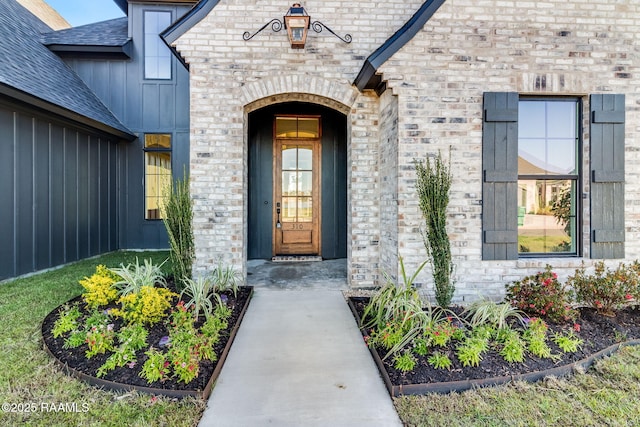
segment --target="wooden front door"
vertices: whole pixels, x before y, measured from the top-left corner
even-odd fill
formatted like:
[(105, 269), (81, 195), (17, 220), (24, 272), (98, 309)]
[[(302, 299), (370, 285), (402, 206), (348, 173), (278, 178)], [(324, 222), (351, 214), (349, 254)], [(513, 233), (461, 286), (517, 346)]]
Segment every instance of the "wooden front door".
[(274, 255), (320, 255), (321, 230), (320, 211), (320, 138), (275, 138), (274, 145), (274, 246)]

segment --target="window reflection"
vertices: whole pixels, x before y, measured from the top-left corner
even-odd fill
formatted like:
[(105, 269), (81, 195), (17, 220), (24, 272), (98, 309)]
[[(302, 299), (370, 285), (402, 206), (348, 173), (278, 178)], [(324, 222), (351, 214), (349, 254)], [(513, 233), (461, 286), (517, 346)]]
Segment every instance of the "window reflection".
[(545, 253), (571, 253), (576, 251), (575, 243), (576, 233), (576, 214), (575, 205), (576, 193), (574, 181), (570, 180), (518, 180), (518, 241), (520, 252)]

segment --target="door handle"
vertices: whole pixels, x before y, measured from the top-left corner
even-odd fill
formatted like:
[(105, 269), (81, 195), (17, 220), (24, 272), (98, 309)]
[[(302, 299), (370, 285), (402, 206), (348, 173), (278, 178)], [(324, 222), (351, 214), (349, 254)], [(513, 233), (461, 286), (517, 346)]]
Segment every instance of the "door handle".
[(279, 229), (282, 227), (280, 220), (280, 215), (281, 211), (280, 207), (280, 203), (277, 203), (277, 210), (276, 208), (277, 217), (276, 228)]

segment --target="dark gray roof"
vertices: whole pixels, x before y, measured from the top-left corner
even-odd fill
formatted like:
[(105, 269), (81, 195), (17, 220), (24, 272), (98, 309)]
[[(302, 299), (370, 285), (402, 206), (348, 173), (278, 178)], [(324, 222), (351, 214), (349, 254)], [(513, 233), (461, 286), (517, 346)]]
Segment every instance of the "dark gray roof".
[(426, 0), (415, 14), (395, 33), (382, 45), (368, 57), (354, 82), (359, 90), (370, 89), (378, 89), (380, 83), (380, 77), (377, 73), (378, 68), (397, 52), (419, 32), (438, 9), (446, 0)]
[(77, 74), (66, 65), (63, 60), (41, 43), (41, 35), (46, 32), (52, 32), (50, 28), (14, 0), (1, 0), (0, 5), (0, 83), (0, 92), (36, 106), (47, 109), (123, 138), (132, 139), (133, 135), (107, 108), (86, 85)]
[(128, 17), (123, 17), (105, 21), (42, 34), (42, 42), (46, 45), (60, 45), (113, 46), (124, 46), (130, 39), (128, 36)]

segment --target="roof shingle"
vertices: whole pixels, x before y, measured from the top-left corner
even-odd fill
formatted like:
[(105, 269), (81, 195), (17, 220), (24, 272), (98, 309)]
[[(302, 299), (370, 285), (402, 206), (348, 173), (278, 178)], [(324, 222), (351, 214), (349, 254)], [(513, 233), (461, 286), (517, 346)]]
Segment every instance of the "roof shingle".
[(0, 84), (27, 94), (51, 104), (85, 117), (131, 136), (132, 132), (121, 123), (86, 85), (77, 74), (66, 65), (63, 60), (41, 43), (42, 34), (52, 32), (50, 28), (14, 0), (1, 0), (0, 5), (0, 37), (3, 41), (0, 45)]

